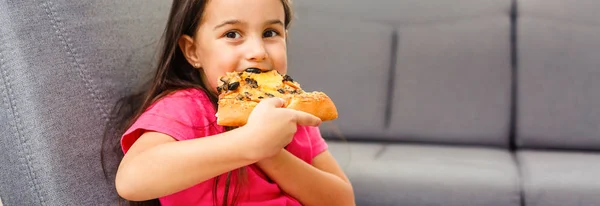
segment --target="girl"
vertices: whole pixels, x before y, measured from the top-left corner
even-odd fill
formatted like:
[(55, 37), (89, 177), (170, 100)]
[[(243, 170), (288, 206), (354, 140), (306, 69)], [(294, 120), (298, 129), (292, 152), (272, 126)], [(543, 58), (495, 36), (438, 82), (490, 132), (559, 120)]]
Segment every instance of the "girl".
[(135, 106), (132, 114), (124, 119), (121, 145), (124, 155), (116, 175), (116, 189), (120, 196), (131, 201), (141, 201), (159, 199), (162, 205), (355, 205), (351, 184), (330, 153), (317, 127), (321, 122), (316, 116), (282, 107), (284, 100), (273, 98), (261, 101), (253, 111), (246, 125), (238, 128), (226, 128), (216, 125), (216, 88), (218, 78), (228, 72), (257, 68), (263, 70), (276, 70), (283, 74), (287, 73), (286, 41), (287, 31), (292, 15), (289, 0), (174, 0), (169, 17), (157, 70), (150, 88), (140, 96), (142, 100)]

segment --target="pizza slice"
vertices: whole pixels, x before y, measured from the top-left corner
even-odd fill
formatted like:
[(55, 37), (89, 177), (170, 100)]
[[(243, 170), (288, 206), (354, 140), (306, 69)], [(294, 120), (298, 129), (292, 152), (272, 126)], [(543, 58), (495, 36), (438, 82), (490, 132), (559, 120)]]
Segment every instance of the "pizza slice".
[(282, 75), (275, 70), (263, 71), (257, 68), (249, 68), (242, 72), (230, 72), (219, 79), (219, 84), (217, 88), (219, 95), (217, 115), (217, 124), (223, 126), (240, 126), (245, 125), (250, 114), (254, 108), (262, 99), (274, 97), (278, 97), (285, 100), (284, 107), (306, 112), (314, 115), (324, 121), (335, 120), (338, 116), (337, 110), (332, 100), (324, 92), (306, 92), (302, 90), (299, 83), (295, 82), (289, 75)]

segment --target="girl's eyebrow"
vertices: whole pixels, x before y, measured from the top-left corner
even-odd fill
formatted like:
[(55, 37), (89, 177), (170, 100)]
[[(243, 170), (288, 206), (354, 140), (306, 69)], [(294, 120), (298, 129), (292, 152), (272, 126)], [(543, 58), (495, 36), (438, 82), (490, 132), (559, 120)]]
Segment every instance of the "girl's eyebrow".
[(275, 20), (271, 20), (267, 21), (266, 25), (269, 25), (278, 24), (282, 26), (284, 26), (284, 24), (281, 20), (277, 19), (273, 19)]
[(226, 21), (225, 21), (222, 23), (218, 25), (214, 28), (215, 30), (221, 27), (228, 25), (240, 24), (243, 23), (239, 20), (228, 20)]
[[(240, 20), (227, 20), (220, 24), (215, 27), (214, 30), (215, 30), (221, 27), (228, 25), (243, 24)], [(266, 25), (269, 25), (278, 24), (283, 26), (284, 24), (281, 20), (277, 19), (273, 19), (275, 20), (270, 20), (266, 22)]]

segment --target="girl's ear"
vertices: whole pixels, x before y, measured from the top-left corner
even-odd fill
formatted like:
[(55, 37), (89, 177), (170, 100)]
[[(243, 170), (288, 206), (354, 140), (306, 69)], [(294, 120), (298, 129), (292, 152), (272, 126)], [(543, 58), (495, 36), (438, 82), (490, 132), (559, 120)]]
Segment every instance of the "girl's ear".
[(288, 43), (289, 35), (288, 29), (286, 29), (285, 32), (285, 42)]
[(200, 68), (201, 66), (199, 59), (199, 56), (197, 52), (196, 46), (194, 43), (194, 39), (188, 35), (183, 35), (179, 38), (178, 42), (179, 46), (181, 49), (186, 59), (192, 66), (196, 68)]

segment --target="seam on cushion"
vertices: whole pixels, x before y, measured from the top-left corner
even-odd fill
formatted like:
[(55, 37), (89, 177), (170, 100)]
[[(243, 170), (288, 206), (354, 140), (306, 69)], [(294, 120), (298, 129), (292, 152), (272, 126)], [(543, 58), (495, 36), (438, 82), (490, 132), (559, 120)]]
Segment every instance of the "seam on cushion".
[(515, 151), (518, 146), (517, 138), (518, 108), (518, 62), (518, 40), (517, 35), (518, 25), (518, 5), (516, 0), (512, 0), (510, 16), (510, 52), (511, 70), (510, 103), (509, 126), (508, 148), (512, 151)]
[(6, 92), (3, 92), (5, 100), (6, 105), (9, 110), (9, 115), (12, 115), (13, 123), (11, 124), (15, 132), (15, 134), (19, 142), (19, 145), (23, 145), (24, 149), (16, 149), (20, 153), (18, 158), (24, 158), (25, 166), (28, 176), (29, 184), (33, 185), (33, 189), (38, 198), (40, 204), (45, 205), (45, 200), (42, 194), (41, 189), (38, 183), (38, 179), (33, 168), (32, 158), (32, 154), (29, 152), (33, 150), (32, 149), (25, 139), (23, 132), (23, 124), (20, 116), (16, 108), (14, 100), (14, 93), (11, 85), (9, 81), (10, 79), (8, 73), (6, 69), (2, 69), (4, 65), (4, 54), (3, 49), (4, 48), (0, 47), (0, 70), (1, 74), (0, 76), (5, 84)]
[(521, 161), (518, 156), (518, 152), (520, 152), (520, 150), (516, 150), (514, 151), (509, 151), (509, 152), (516, 167), (517, 177), (517, 186), (519, 202), (521, 206), (526, 206), (527, 204), (526, 199), (525, 182), (524, 182), (526, 178), (525, 175), (525, 166)]
[(385, 153), (388, 148), (389, 144), (383, 144), (381, 148), (381, 150), (380, 148), (374, 156), (373, 159), (377, 160), (378, 159)]
[(51, 0), (41, 4), (47, 15), (50, 19), (52, 27), (54, 28), (57, 36), (60, 40), (63, 45), (67, 50), (67, 53), (73, 64), (77, 70), (80, 78), (83, 80), (85, 86), (92, 98), (96, 106), (97, 111), (99, 111), (101, 116), (104, 120), (104, 121), (108, 121), (108, 112), (104, 110), (101, 106), (103, 102), (89, 74), (87, 74), (85, 68), (78, 57), (79, 55), (74, 51), (73, 46), (67, 32), (61, 27), (62, 23), (56, 15), (56, 11), (53, 9)]
[(394, 102), (395, 79), (397, 68), (396, 70), (397, 65), (399, 41), (399, 33), (397, 29), (393, 29), (391, 36), (391, 45), (390, 56), (391, 58), (389, 63), (387, 85), (387, 90), (385, 102), (384, 125), (384, 129), (389, 129), (391, 122), (392, 115)]

